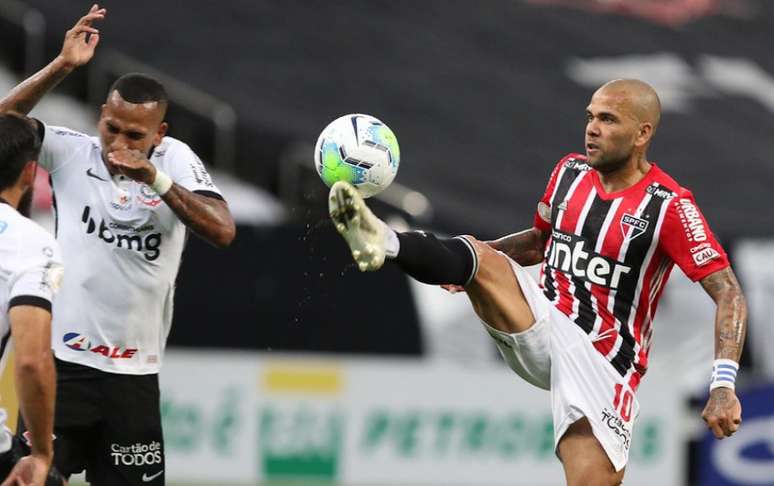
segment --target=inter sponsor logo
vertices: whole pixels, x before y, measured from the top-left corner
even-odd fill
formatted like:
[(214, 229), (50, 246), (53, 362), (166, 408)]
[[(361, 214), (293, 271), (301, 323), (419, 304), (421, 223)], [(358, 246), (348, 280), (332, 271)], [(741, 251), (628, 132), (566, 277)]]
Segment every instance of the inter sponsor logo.
[(689, 241), (702, 242), (707, 240), (707, 236), (705, 226), (698, 210), (691, 200), (687, 198), (680, 199), (677, 207), (679, 216)]
[(621, 219), (621, 228), (624, 236), (632, 240), (645, 232), (648, 228), (649, 222), (646, 220), (638, 218), (629, 214), (624, 214)]
[(586, 241), (579, 237), (554, 230), (548, 256), (547, 265), (563, 272), (601, 286), (617, 290), (623, 277), (631, 272), (632, 268), (614, 260), (598, 254), (586, 248)]
[(68, 348), (76, 351), (96, 353), (110, 359), (132, 359), (139, 349), (133, 348), (123, 348), (119, 346), (109, 346), (102, 344), (92, 345), (91, 341), (85, 336), (79, 333), (73, 332), (68, 332), (63, 337), (63, 342)]
[[(82, 221), (86, 226), (86, 234), (95, 234), (99, 239), (108, 244), (114, 245), (118, 248), (124, 248), (142, 253), (146, 260), (153, 261), (160, 257), (162, 238), (161, 233), (150, 233), (145, 235), (135, 234), (114, 233), (111, 229), (132, 229), (123, 225), (119, 225), (112, 223), (107, 224), (102, 218), (98, 226), (94, 219), (90, 217), (91, 210), (90, 206), (85, 206), (82, 216)], [(133, 231), (137, 233), (148, 228), (152, 229), (153, 225), (147, 225)]]

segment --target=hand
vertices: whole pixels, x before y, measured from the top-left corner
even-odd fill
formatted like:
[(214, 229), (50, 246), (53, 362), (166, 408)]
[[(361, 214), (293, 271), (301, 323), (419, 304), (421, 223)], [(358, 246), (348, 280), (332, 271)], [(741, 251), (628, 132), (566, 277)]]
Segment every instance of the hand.
[(702, 417), (712, 431), (716, 438), (721, 439), (731, 436), (738, 428), (741, 423), (741, 405), (733, 390), (729, 388), (721, 387), (711, 391), (709, 399), (702, 414)]
[(111, 167), (115, 171), (128, 177), (133, 180), (150, 185), (155, 181), (156, 175), (156, 168), (146, 157), (142, 152), (135, 150), (121, 149), (108, 153), (108, 163)]
[(21, 459), (14, 467), (4, 482), (0, 486), (44, 486), (47, 478), (51, 460), (41, 456), (33, 455), (29, 455)]
[[(98, 29), (91, 26), (92, 22), (104, 19), (106, 13), (106, 9), (94, 4), (86, 15), (81, 18), (66, 34), (60, 56), (65, 62), (69, 66), (73, 68), (83, 65), (89, 62), (93, 56), (100, 38)], [(88, 42), (86, 39), (89, 34)]]

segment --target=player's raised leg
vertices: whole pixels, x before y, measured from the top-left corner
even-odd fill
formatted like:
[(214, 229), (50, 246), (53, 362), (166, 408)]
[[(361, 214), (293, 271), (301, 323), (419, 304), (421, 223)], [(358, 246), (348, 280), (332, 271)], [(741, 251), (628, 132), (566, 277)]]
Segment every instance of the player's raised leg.
[(559, 442), (558, 450), (564, 469), (568, 486), (616, 486), (622, 484), (625, 469), (616, 472), (614, 467), (609, 458), (594, 434), (588, 420), (584, 417), (572, 424)]
[(454, 284), (464, 286), (477, 314), (490, 326), (504, 333), (517, 333), (527, 331), (536, 320), (508, 258), (488, 245), (471, 237), (439, 238), (432, 234), (421, 232), (396, 233), (370, 211), (358, 190), (348, 183), (339, 181), (330, 188), (329, 211), (337, 230), (348, 243), (354, 259), (362, 271), (374, 271), (380, 269), (386, 259), (391, 259), (407, 274), (424, 283), (433, 284)]

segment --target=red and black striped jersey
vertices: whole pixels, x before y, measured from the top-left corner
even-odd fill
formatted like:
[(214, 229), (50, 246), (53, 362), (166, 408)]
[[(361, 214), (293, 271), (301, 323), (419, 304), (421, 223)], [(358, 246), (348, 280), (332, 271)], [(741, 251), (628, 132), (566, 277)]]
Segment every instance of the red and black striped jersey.
[(546, 297), (562, 312), (588, 334), (595, 347), (622, 376), (627, 376), (633, 390), (646, 370), (652, 335), (652, 321), (666, 282), (675, 263), (692, 280), (697, 281), (729, 265), (726, 254), (710, 230), (691, 193), (676, 182), (655, 164), (641, 180), (630, 188), (614, 193), (606, 193), (596, 172), (586, 162), (586, 156), (572, 153), (562, 159), (555, 167), (535, 217), (535, 227), (549, 234), (539, 281)]

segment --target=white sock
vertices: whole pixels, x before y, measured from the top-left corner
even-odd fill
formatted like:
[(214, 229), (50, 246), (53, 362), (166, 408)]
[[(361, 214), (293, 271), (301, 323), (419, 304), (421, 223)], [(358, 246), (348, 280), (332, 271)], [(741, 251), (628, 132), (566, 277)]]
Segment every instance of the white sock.
[(385, 229), (385, 254), (387, 258), (394, 258), (398, 255), (400, 247), (400, 243), (395, 231), (384, 223), (382, 222)]

